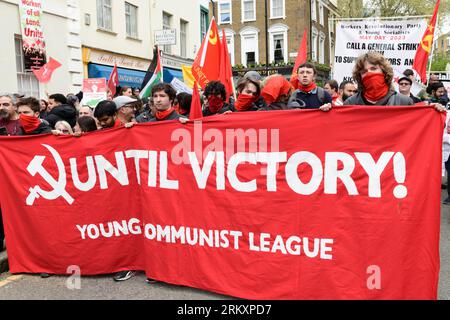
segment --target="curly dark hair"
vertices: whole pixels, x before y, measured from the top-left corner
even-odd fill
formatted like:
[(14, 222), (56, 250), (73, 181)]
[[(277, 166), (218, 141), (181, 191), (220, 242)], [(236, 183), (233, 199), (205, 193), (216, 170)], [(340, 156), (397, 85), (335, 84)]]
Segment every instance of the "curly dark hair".
[(219, 81), (210, 81), (205, 88), (204, 95), (207, 99), (210, 95), (219, 95), (221, 96), (223, 101), (225, 101), (227, 97), (226, 96), (226, 90), (224, 85)]
[(152, 87), (151, 94), (152, 98), (156, 92), (163, 91), (168, 95), (171, 102), (173, 103), (176, 97), (176, 90), (170, 84), (166, 83), (159, 83)]
[(353, 75), (352, 73), (353, 79), (357, 82), (359, 90), (363, 85), (361, 73), (364, 69), (364, 65), (366, 61), (374, 65), (378, 65), (382, 70), (385, 76), (385, 83), (390, 87), (392, 83), (394, 76), (394, 72), (392, 67), (388, 60), (381, 54), (374, 51), (370, 51), (366, 53), (359, 56), (355, 63), (353, 70)]

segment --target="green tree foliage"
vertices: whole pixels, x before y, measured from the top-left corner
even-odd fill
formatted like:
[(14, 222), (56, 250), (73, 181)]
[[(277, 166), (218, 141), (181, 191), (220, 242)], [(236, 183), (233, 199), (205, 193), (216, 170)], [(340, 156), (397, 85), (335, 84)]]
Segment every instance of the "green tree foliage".
[(443, 54), (434, 55), (431, 66), (431, 71), (445, 71), (446, 69), (447, 64), (449, 64), (450, 62), (450, 53), (445, 53), (447, 54), (441, 53)]

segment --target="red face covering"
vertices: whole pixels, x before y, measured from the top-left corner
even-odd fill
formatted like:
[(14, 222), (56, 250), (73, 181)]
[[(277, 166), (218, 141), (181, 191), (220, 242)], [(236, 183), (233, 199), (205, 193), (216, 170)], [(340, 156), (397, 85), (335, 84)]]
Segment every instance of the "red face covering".
[(245, 111), (249, 109), (257, 99), (257, 97), (253, 95), (250, 95), (241, 93), (237, 98), (235, 105), (236, 110), (241, 111)]
[(364, 89), (363, 91), (364, 97), (368, 100), (373, 102), (378, 101), (388, 94), (389, 88), (385, 81), (385, 75), (382, 73), (368, 73), (362, 80)]
[(300, 82), (298, 88), (298, 89), (302, 91), (303, 92), (308, 93), (312, 91), (317, 88), (317, 86), (315, 82), (311, 82), (308, 86), (303, 86)]
[(38, 128), (41, 123), (40, 119), (36, 117), (27, 115), (21, 114), (19, 118), (20, 125), (22, 126), (25, 132), (26, 133), (30, 133)]
[(208, 99), (208, 107), (211, 113), (216, 113), (221, 109), (222, 109), (224, 102), (221, 97), (218, 97), (214, 95), (210, 95)]
[(171, 106), (170, 108), (164, 111), (156, 111), (156, 113), (155, 115), (158, 120), (163, 120), (171, 114), (175, 109)]

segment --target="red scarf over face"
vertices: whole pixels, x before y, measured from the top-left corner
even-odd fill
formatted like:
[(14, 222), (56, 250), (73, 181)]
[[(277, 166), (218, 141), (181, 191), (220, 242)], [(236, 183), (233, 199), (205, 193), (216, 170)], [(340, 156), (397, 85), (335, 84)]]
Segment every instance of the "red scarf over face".
[(292, 87), (290, 83), (282, 76), (273, 76), (275, 77), (268, 79), (264, 87), (261, 92), (261, 95), (268, 105), (269, 105), (277, 101), (278, 98), (282, 95), (288, 95)]
[(364, 96), (367, 100), (375, 102), (378, 101), (387, 95), (389, 88), (385, 81), (385, 77), (384, 73), (367, 73), (362, 80), (364, 89), (363, 92)]
[(218, 96), (211, 95), (208, 99), (208, 109), (209, 109), (211, 113), (216, 113), (222, 109), (224, 102), (221, 97), (216, 97)]
[(21, 114), (19, 118), (20, 125), (22, 126), (26, 134), (30, 133), (38, 128), (41, 123), (40, 119), (34, 116), (30, 116), (22, 114)]
[(236, 102), (235, 103), (235, 109), (239, 111), (246, 111), (251, 108), (253, 104), (257, 99), (259, 97), (257, 97), (253, 95), (245, 94), (241, 93), (237, 98)]
[(170, 108), (164, 111), (159, 111), (157, 110), (155, 115), (158, 120), (163, 120), (171, 114), (175, 109), (171, 106)]
[(298, 89), (302, 91), (303, 92), (308, 93), (312, 91), (317, 88), (317, 86), (315, 82), (311, 82), (309, 85), (305, 86), (303, 86), (300, 82), (298, 88)]

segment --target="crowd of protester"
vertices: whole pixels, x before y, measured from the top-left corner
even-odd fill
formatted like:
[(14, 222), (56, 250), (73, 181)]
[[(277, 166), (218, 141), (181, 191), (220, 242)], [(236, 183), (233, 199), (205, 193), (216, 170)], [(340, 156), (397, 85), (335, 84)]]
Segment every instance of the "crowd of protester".
[[(318, 109), (323, 112), (346, 105), (368, 105), (403, 106), (433, 103), (437, 111), (443, 111), (450, 106), (448, 96), (444, 86), (435, 75), (431, 75), (426, 89), (419, 93), (417, 97), (410, 92), (414, 81), (414, 72), (408, 69), (404, 71), (404, 76), (398, 80), (398, 92), (393, 88), (394, 73), (390, 64), (380, 53), (368, 52), (357, 59), (352, 74), (354, 81), (344, 81), (340, 84), (334, 80), (327, 81), (323, 88), (317, 85), (316, 80), (317, 73), (313, 64), (305, 63), (298, 68), (298, 79), (296, 88), (283, 75), (272, 75), (264, 79), (256, 71), (251, 71), (238, 81), (236, 87), (236, 97), (227, 95), (224, 84), (218, 81), (209, 82), (202, 94), (202, 112), (204, 117), (213, 116), (235, 112), (244, 112), (301, 109)], [(175, 120), (186, 122), (190, 113), (192, 95), (185, 93), (179, 93), (168, 83), (159, 83), (152, 88), (151, 96), (146, 99), (139, 99), (139, 90), (128, 87), (122, 87), (114, 98), (108, 91), (107, 100), (101, 101), (94, 109), (82, 103), (83, 93), (65, 95), (60, 93), (50, 94), (47, 100), (20, 96), (16, 94), (0, 94), (0, 126), (3, 134), (12, 136), (51, 133), (55, 135), (71, 135), (78, 136), (93, 131), (124, 126), (131, 127), (135, 123), (139, 123)], [(113, 277), (117, 281), (126, 280), (133, 276), (135, 271), (121, 271)], [(4, 235), (2, 222), (0, 225), (0, 244), (2, 244)], [(443, 153), (447, 160), (445, 166), (450, 171), (449, 153)], [(445, 140), (450, 151), (450, 128)], [(444, 203), (450, 204), (450, 193)]]

